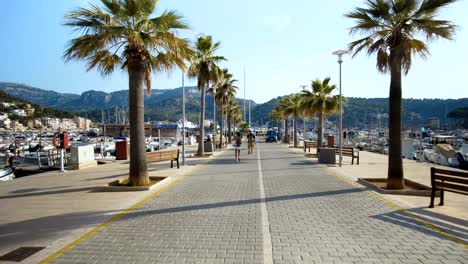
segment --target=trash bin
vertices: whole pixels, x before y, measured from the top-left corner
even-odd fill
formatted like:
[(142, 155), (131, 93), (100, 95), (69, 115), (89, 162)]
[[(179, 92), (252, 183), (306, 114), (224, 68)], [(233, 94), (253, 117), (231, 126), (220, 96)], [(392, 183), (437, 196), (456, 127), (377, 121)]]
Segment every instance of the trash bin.
[(336, 152), (335, 148), (318, 148), (317, 152), (318, 156), (318, 162), (322, 164), (335, 164), (336, 162)]
[(129, 145), (127, 141), (117, 141), (116, 143), (115, 141), (116, 159), (117, 160), (128, 160), (129, 154)]
[(329, 135), (327, 138), (327, 147), (333, 148), (334, 146), (334, 137), (333, 135)]

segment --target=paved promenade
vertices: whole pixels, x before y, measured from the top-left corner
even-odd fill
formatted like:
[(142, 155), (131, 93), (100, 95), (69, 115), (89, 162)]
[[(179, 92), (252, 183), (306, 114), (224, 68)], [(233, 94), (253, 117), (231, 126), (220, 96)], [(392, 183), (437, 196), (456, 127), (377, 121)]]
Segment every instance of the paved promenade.
[(390, 206), (384, 201), (360, 188), (338, 178), (317, 165), (313, 165), (297, 152), (276, 144), (260, 144), (256, 155), (248, 156), (243, 153), (240, 164), (233, 161), (232, 153), (228, 151), (197, 170), (188, 177), (84, 241), (56, 259), (52, 263), (364, 263), (468, 263), (468, 252), (462, 245), (455, 243)]
[(243, 150), (240, 163), (234, 162), (233, 151), (228, 150), (211, 159), (204, 165), (197, 166), (189, 175), (118, 219), (96, 229), (89, 235), (47, 259), (44, 263), (267, 263), (468, 263), (468, 251), (466, 244), (414, 218), (391, 203), (344, 178), (334, 176), (332, 171), (305, 158), (302, 153), (282, 145), (259, 143), (254, 155), (247, 156)]

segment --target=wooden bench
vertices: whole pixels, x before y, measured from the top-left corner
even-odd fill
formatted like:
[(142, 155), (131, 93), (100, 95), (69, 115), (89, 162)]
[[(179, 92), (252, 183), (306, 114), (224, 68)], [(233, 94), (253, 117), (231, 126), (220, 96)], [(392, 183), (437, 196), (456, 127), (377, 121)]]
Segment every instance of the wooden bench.
[(461, 194), (468, 195), (468, 172), (464, 172), (451, 170), (441, 169), (431, 167), (431, 184), (432, 188), (431, 195), (431, 200), (429, 208), (433, 208), (436, 191), (440, 191), (440, 201), (439, 205), (442, 206), (444, 205), (444, 191), (447, 191)]
[(317, 144), (316, 141), (304, 141), (304, 152), (306, 152), (307, 147), (310, 153), (310, 149), (311, 147), (313, 148), (317, 148)]
[[(342, 150), (342, 154), (343, 156), (352, 157), (352, 165), (354, 164), (354, 160), (356, 157), (357, 161), (357, 165), (359, 165), (359, 150), (355, 150), (353, 147), (343, 147)], [(335, 146), (336, 152), (338, 156), (339, 154), (339, 147)]]
[(173, 162), (176, 161), (178, 170), (179, 168), (179, 149), (177, 148), (175, 149), (163, 150), (151, 152), (147, 152), (146, 155), (146, 161), (149, 162), (169, 161), (170, 159), (171, 163), (171, 168), (173, 168)]

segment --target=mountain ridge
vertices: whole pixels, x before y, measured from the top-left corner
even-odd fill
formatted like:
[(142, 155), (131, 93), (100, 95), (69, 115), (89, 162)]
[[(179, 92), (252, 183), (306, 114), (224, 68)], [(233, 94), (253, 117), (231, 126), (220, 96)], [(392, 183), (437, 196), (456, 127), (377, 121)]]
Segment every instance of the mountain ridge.
[[(97, 120), (101, 120), (101, 109), (111, 112), (116, 108), (128, 106), (128, 90), (121, 90), (108, 93), (103, 91), (95, 90), (89, 90), (80, 94), (60, 93), (55, 91), (38, 88), (29, 85), (7, 82), (0, 82), (0, 90), (43, 107), (50, 107), (60, 110), (78, 113), (83, 116), (88, 116)], [(408, 127), (408, 124), (421, 126), (426, 124), (430, 118), (437, 118), (442, 122), (447, 123), (446, 113), (460, 107), (468, 107), (468, 98), (452, 99), (417, 99), (409, 98), (403, 100), (403, 126)], [(385, 117), (388, 112), (388, 98), (367, 98), (349, 97), (347, 103), (344, 107), (344, 127), (361, 127), (376, 126), (377, 122), (385, 123), (386, 120), (377, 120), (377, 116)], [(151, 96), (145, 96), (145, 120), (159, 120), (176, 121), (181, 119), (181, 106), (182, 87), (171, 89), (153, 89)], [(265, 124), (269, 119), (269, 113), (275, 108), (277, 103), (283, 96), (279, 96), (259, 105), (254, 101), (250, 99), (251, 109), (251, 119), (258, 125)], [(186, 90), (186, 97), (187, 119), (198, 123), (200, 94), (196, 86), (188, 86)], [(213, 117), (213, 101), (212, 96), (208, 94), (206, 104), (206, 120)], [(243, 107), (243, 99), (237, 98), (238, 103)], [(328, 118), (332, 121), (337, 117), (332, 115)], [(412, 112), (416, 114), (411, 117)]]

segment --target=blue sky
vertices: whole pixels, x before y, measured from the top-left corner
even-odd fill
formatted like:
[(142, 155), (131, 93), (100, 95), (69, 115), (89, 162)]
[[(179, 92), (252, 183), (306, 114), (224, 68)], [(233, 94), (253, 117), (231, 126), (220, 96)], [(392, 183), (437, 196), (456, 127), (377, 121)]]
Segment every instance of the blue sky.
[[(364, 1), (334, 0), (323, 1), (299, 0), (289, 2), (274, 0), (243, 0), (231, 1), (209, 0), (160, 0), (156, 15), (167, 9), (174, 9), (184, 16), (193, 29), (180, 32), (180, 36), (194, 40), (199, 33), (208, 34), (223, 44), (219, 53), (230, 60), (223, 65), (231, 70), (239, 81), (238, 97), (243, 97), (244, 64), (246, 68), (247, 97), (261, 103), (278, 96), (300, 91), (299, 85), (310, 84), (311, 79), (331, 77), (333, 83), (338, 83), (338, 65), (335, 57), (331, 54), (334, 50), (346, 48), (348, 43), (360, 36), (350, 36), (347, 29), (352, 26), (352, 21), (342, 15), (357, 6), (362, 6)], [(90, 89), (109, 92), (128, 88), (127, 76), (123, 71), (104, 78), (96, 71), (86, 72), (85, 64), (78, 62), (64, 63), (61, 58), (67, 42), (74, 36), (71, 29), (63, 26), (65, 13), (77, 7), (98, 2), (93, 0), (6, 0), (1, 2), (3, 11), (0, 17), (0, 81), (26, 83), (40, 88), (77, 94)], [(437, 40), (430, 43), (431, 56), (425, 61), (415, 57), (412, 70), (403, 82), (403, 98), (453, 98), (468, 97), (467, 79), (468, 48), (468, 1), (462, 0), (443, 10), (439, 18), (452, 20), (459, 26), (455, 41)], [(345, 56), (343, 66), (343, 95), (350, 97), (388, 97), (389, 76), (378, 73), (375, 68), (375, 56), (369, 57), (363, 53), (354, 58)], [(153, 88), (162, 89), (179, 87), (181, 83), (181, 72), (175, 71), (170, 74), (158, 73), (153, 76)], [(196, 81), (192, 80), (187, 83), (194, 86)]]

